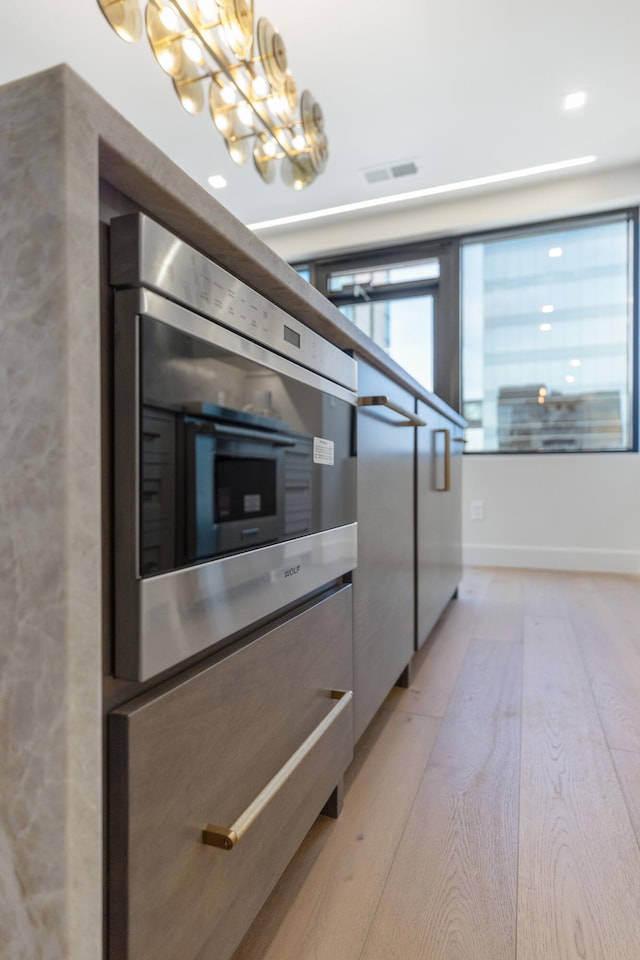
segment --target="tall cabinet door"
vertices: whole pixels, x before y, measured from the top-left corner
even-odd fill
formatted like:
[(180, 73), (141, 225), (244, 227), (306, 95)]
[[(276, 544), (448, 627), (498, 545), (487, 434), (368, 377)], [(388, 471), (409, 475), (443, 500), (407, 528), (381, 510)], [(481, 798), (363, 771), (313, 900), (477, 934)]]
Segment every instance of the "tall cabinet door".
[(449, 601), (455, 593), (462, 574), (461, 518), (462, 476), (462, 428), (419, 400), (417, 406), (418, 417), (426, 422), (427, 428), (417, 431), (416, 454), (416, 648), (422, 646)]
[(442, 590), (444, 605), (453, 597), (462, 577), (463, 568), (462, 557), (462, 472), (464, 441), (464, 428), (447, 421), (446, 426), (449, 431), (449, 480), (447, 496), (442, 498), (442, 549), (441, 556), (442, 578)]
[(358, 361), (359, 398), (357, 442), (358, 461), (358, 565), (354, 575), (354, 735), (358, 739), (410, 661), (414, 650), (414, 433), (414, 397), (365, 362)]
[(416, 439), (416, 649), (422, 645), (440, 616), (443, 592), (441, 562), (442, 543), (441, 504), (445, 465), (442, 446), (443, 435), (442, 431), (446, 422), (443, 416), (422, 402), (417, 400), (417, 415), (426, 422), (426, 427), (417, 432)]

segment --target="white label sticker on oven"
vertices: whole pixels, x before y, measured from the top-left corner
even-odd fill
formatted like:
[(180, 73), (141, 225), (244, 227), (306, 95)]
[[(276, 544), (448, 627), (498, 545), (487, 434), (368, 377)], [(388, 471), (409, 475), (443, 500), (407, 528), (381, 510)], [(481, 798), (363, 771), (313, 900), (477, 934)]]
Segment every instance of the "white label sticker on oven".
[(261, 509), (261, 494), (252, 494), (250, 495), (244, 495), (244, 501), (243, 505), (245, 514), (252, 513), (258, 513)]
[(317, 464), (334, 465), (334, 443), (333, 441), (317, 437), (313, 438), (313, 462)]

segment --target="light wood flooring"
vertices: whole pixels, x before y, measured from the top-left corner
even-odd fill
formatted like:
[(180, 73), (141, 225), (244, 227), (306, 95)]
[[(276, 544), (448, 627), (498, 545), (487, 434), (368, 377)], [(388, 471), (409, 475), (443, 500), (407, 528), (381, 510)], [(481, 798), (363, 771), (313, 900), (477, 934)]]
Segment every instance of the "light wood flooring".
[(338, 821), (320, 817), (235, 955), (233, 960), (640, 960), (640, 579), (632, 577), (497, 569), (470, 569), (429, 641), (415, 657), (411, 689), (394, 689), (360, 742), (347, 777), (344, 809)]

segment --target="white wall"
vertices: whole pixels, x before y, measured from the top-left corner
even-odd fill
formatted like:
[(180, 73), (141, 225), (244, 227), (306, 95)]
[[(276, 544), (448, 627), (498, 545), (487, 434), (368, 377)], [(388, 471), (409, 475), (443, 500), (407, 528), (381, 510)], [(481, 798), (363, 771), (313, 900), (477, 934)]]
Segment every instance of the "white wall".
[[(466, 565), (493, 565), (640, 573), (640, 457), (636, 454), (466, 456), (463, 462), (463, 540)], [(331, 252), (425, 237), (450, 235), (638, 204), (640, 200), (640, 163), (607, 171), (592, 171), (574, 177), (501, 189), (490, 194), (458, 194), (453, 201), (426, 202), (357, 218), (321, 220), (315, 225), (260, 234), (283, 258), (294, 261)], [(481, 502), (485, 519), (471, 520), (471, 504)]]
[[(467, 455), (463, 463), (463, 539), (465, 564), (640, 573), (640, 457), (636, 454), (617, 454), (489, 455)], [(471, 519), (474, 505), (476, 513), (481, 512), (484, 519)]]

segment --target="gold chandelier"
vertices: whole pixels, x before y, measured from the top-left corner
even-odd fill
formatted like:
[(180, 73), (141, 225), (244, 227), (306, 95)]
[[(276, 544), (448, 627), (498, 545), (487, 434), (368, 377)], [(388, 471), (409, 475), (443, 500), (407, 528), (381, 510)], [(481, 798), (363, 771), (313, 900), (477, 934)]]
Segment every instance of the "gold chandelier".
[[(147, 35), (156, 60), (171, 80), (183, 108), (190, 114), (200, 114), (207, 102), (214, 124), (223, 137), (232, 160), (239, 165), (246, 165), (251, 157), (258, 172), (266, 183), (274, 182), (279, 164), (284, 182), (297, 191), (311, 183), (325, 168), (328, 157), (328, 145), (321, 108), (309, 91), (305, 89), (298, 100), (296, 83), (288, 67), (286, 49), (281, 36), (266, 18), (258, 19), (254, 41), (253, 0), (148, 0), (144, 17)], [(136, 42), (143, 34), (143, 20), (139, 0), (98, 0), (99, 6), (114, 31), (126, 42)]]

